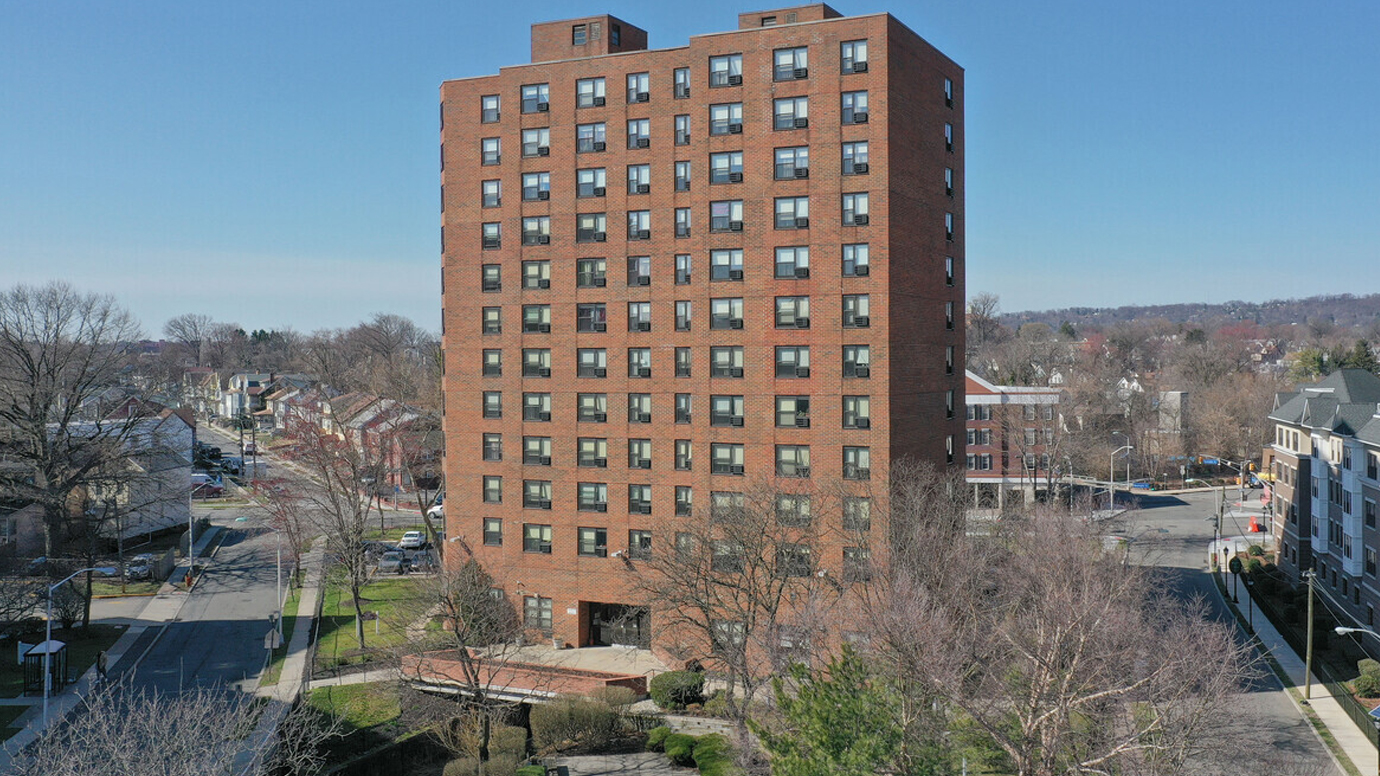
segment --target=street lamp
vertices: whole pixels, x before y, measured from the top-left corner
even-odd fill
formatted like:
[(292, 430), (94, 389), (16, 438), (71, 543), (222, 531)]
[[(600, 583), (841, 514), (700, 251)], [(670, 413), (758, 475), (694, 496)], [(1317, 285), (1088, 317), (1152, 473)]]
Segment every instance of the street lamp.
[[(1114, 476), (1114, 460), (1117, 454), (1126, 451), (1135, 450), (1134, 446), (1128, 444), (1114, 450), (1109, 456), (1109, 496), (1108, 511), (1111, 512), (1114, 508), (1115, 481)], [(1128, 480), (1129, 478), (1129, 461), (1128, 463)], [(1121, 432), (1113, 432), (1118, 434)]]
[(74, 572), (48, 588), (47, 595), (46, 623), (44, 663), (43, 727), (47, 729), (49, 700), (51, 693), (52, 675), (51, 671), (52, 647), (53, 595), (57, 589), (82, 573), (93, 572), (99, 572), (113, 575), (118, 570), (108, 567), (88, 567)]

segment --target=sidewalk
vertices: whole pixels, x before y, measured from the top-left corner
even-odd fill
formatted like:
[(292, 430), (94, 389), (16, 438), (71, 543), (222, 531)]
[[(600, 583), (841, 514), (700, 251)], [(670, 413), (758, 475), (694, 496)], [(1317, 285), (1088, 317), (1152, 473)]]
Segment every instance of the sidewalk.
[[(1377, 766), (1380, 761), (1380, 753), (1315, 674), (1311, 683), (1310, 700), (1302, 700), (1305, 672), (1305, 663), (1257, 607), (1254, 619), (1255, 635), (1281, 668), (1288, 679), (1285, 693), (1299, 710), (1301, 716), (1307, 716), (1300, 703), (1310, 706), (1317, 717), (1336, 741), (1336, 745), (1362, 774), (1378, 773)], [(1225, 596), (1223, 601), (1245, 619), (1246, 613), (1240, 604), (1234, 604)], [(1287, 689), (1297, 690), (1297, 697)]]
[[(110, 677), (133, 671), (156, 642), (167, 624), (176, 619), (191, 592), (178, 589), (172, 580), (180, 580), (186, 573), (191, 560), (183, 558), (156, 595), (150, 598), (139, 616), (139, 624), (130, 626), (107, 652)], [(0, 752), (0, 772), (4, 772), (10, 764), (13, 752), (18, 752), (40, 736), (45, 726), (41, 698), (28, 699), (32, 704), (29, 710), (19, 716), (11, 726), (22, 729), (5, 743)], [(48, 722), (56, 722), (70, 712), (91, 689), (98, 679), (94, 665), (75, 682), (49, 697)], [(215, 526), (196, 539), (191, 556), (198, 559), (223, 529)]]

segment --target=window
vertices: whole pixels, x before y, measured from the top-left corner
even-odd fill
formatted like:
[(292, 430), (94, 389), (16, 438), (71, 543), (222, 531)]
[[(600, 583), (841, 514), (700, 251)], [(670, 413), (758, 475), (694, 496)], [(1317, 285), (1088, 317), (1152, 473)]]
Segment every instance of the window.
[(714, 250), (710, 252), (711, 268), (710, 281), (740, 281), (744, 279), (743, 262), (743, 251), (739, 249), (726, 249), (724, 250)]
[(523, 289), (550, 289), (550, 260), (540, 260), (538, 261), (526, 261), (522, 262), (523, 278)]
[(677, 161), (674, 167), (674, 187), (677, 192), (690, 191), (691, 179), (691, 164), (687, 161)]
[(774, 99), (774, 129), (781, 130), (803, 129), (808, 127), (808, 97), (800, 97)]
[(955, 315), (954, 304), (951, 300), (945, 303), (945, 329), (952, 331), (955, 327)]
[(744, 412), (744, 397), (739, 395), (711, 395), (710, 426), (743, 427), (745, 423)]
[(870, 581), (872, 577), (872, 570), (870, 560), (870, 548), (846, 547), (843, 550), (843, 567), (842, 572), (844, 582), (850, 583)]
[(607, 440), (600, 438), (579, 438), (577, 442), (577, 466), (587, 468), (607, 468)]
[(679, 254), (675, 256), (675, 283), (678, 285), (684, 285), (689, 283), (691, 278), (691, 273), (692, 259), (690, 254)]
[(1376, 528), (1377, 501), (1366, 499), (1363, 504), (1363, 516), (1366, 528)]
[(740, 183), (743, 181), (743, 155), (741, 151), (716, 153), (710, 155), (710, 184)]
[(954, 134), (952, 124), (946, 123), (944, 126), (944, 134), (946, 151), (950, 152), (954, 152)]
[(482, 182), (482, 206), (486, 208), (501, 207), (501, 180), (487, 180)]
[(742, 134), (742, 103), (725, 103), (710, 105), (710, 135), (715, 136), (733, 134)]
[(606, 177), (604, 168), (588, 168), (577, 170), (577, 197), (583, 198), (604, 196), (606, 191)]
[(693, 303), (687, 300), (675, 301), (675, 329), (678, 331), (687, 331), (691, 329), (692, 319)]
[(635, 560), (643, 560), (651, 558), (652, 548), (652, 536), (651, 531), (634, 529), (628, 531), (628, 558)]
[(482, 334), (498, 334), (502, 332), (501, 311), (501, 307), (484, 307), (482, 310)]
[(742, 58), (741, 54), (728, 55), (711, 57), (709, 63), (709, 86), (713, 88), (742, 85)]
[(545, 348), (523, 348), (523, 377), (547, 378), (551, 377), (551, 359), (550, 350)]
[(527, 173), (522, 176), (522, 200), (527, 201), (537, 201), (548, 200), (550, 196), (550, 174), (545, 172)]
[(844, 429), (870, 429), (870, 396), (842, 396), (842, 403), (843, 416), (842, 423)]
[(642, 286), (649, 286), (651, 279), (650, 257), (644, 256), (627, 258), (627, 283), (629, 287)]
[(952, 198), (954, 195), (954, 177), (952, 169), (946, 167), (944, 173), (945, 190), (946, 196)]
[(744, 464), (744, 448), (743, 444), (721, 443), (712, 443), (711, 448), (711, 473), (718, 474), (743, 475), (745, 471)]
[(628, 398), (628, 423), (651, 423), (652, 419), (651, 409), (651, 394), (645, 393), (629, 393)]
[(639, 148), (648, 148), (650, 145), (650, 119), (632, 119), (627, 122), (628, 148), (632, 149)]
[(692, 469), (693, 461), (693, 449), (691, 440), (680, 439), (675, 441), (674, 447), (675, 451), (674, 465), (676, 470), (681, 471), (688, 471)]
[(812, 574), (811, 553), (809, 546), (796, 544), (782, 544), (777, 547), (776, 564), (778, 573), (784, 576), (793, 577), (807, 577)]
[(578, 395), (577, 402), (577, 421), (582, 422), (588, 422), (603, 423), (607, 421), (607, 399), (605, 394), (583, 393)]
[(780, 477), (788, 477), (805, 478), (810, 476), (809, 453), (809, 445), (776, 445), (776, 474)]
[(945, 285), (948, 287), (954, 287), (955, 277), (954, 273), (955, 269), (955, 265), (953, 257), (945, 257)]
[(691, 424), (693, 415), (692, 410), (693, 395), (688, 393), (677, 393), (675, 396), (675, 424)]
[(576, 149), (578, 153), (602, 152), (606, 150), (606, 127), (603, 122), (577, 125)]
[(528, 392), (523, 394), (523, 420), (531, 422), (551, 422), (551, 397), (549, 393), (541, 392)]
[(860, 175), (869, 173), (868, 152), (868, 144), (865, 140), (855, 142), (847, 142), (842, 144), (842, 160), (841, 171), (843, 175)]
[(486, 503), (501, 503), (502, 499), (502, 477), (498, 476), (484, 476), (482, 479), (482, 485), (483, 501)]
[(498, 518), (483, 518), (483, 543), (487, 546), (502, 546), (502, 520)]
[(501, 142), (500, 138), (486, 138), (481, 140), (481, 163), (485, 166), (491, 166), (501, 164)]
[(844, 446), (843, 451), (843, 479), (862, 480), (870, 479), (870, 447), (864, 447)]
[(523, 320), (522, 329), (524, 333), (549, 333), (551, 330), (549, 305), (523, 305)]
[(778, 22), (778, 19), (776, 15), (767, 15), (760, 18), (760, 26), (765, 27), (776, 26)]
[(577, 332), (602, 332), (607, 330), (606, 308), (604, 303), (582, 303), (577, 305), (577, 311), (576, 328)]
[(524, 437), (523, 460), (524, 465), (550, 466), (552, 461), (551, 452), (551, 439), (547, 437)]
[(739, 298), (719, 298), (711, 300), (711, 308), (710, 329), (743, 329), (743, 300)]
[(808, 495), (790, 494), (777, 494), (775, 501), (775, 516), (778, 523), (785, 526), (802, 527), (809, 526), (811, 521), (811, 500)]
[(581, 527), (577, 529), (578, 535), (578, 554), (582, 556), (607, 557), (607, 531), (603, 528), (591, 528)]
[(676, 486), (675, 493), (675, 500), (676, 504), (675, 511), (676, 516), (688, 516), (692, 514), (693, 506), (692, 488), (688, 486)]
[(583, 214), (577, 215), (577, 229), (576, 234), (577, 242), (606, 242), (606, 216), (602, 213), (597, 214)]
[(869, 224), (869, 197), (867, 193), (844, 193), (842, 197), (842, 222), (844, 226), (860, 226)]
[(550, 510), (552, 503), (552, 485), (550, 481), (524, 480), (524, 508), (532, 508)]
[(651, 348), (629, 348), (627, 352), (628, 358), (628, 377), (633, 378), (651, 378)]
[[(496, 222), (482, 223), (481, 244), (483, 249), (497, 249), (501, 247), (501, 224)], [(496, 265), (487, 265), (490, 266), (498, 266)]]
[(502, 375), (502, 351), (499, 349), (485, 349), (482, 353), (482, 375), (485, 377), (498, 377)]
[(651, 331), (651, 304), (647, 302), (633, 302), (628, 304), (628, 331), (647, 332)]
[(809, 203), (807, 197), (784, 197), (775, 199), (775, 225), (777, 229), (801, 229), (809, 227)]
[(539, 128), (537, 129), (527, 129), (522, 131), (522, 156), (527, 157), (548, 156), (550, 152), (549, 128)]
[(864, 90), (854, 92), (845, 92), (841, 94), (842, 124), (860, 124), (868, 122), (868, 93)]
[(688, 145), (691, 141), (690, 115), (686, 114), (674, 116), (674, 142), (676, 146)]
[(651, 489), (650, 485), (638, 484), (629, 484), (628, 489), (628, 513), (648, 515), (652, 513)]
[(502, 448), (502, 435), (497, 433), (484, 433), (482, 439), (482, 458), (486, 461), (501, 461), (503, 453)]
[(644, 164), (627, 166), (627, 193), (631, 195), (650, 194), (650, 165)]
[(607, 376), (606, 359), (606, 353), (604, 349), (577, 349), (577, 377), (584, 377), (603, 378)]
[(523, 546), (524, 552), (551, 554), (552, 532), (550, 525), (538, 524), (524, 524), (524, 537)]
[(740, 378), (744, 377), (744, 351), (742, 346), (720, 346), (710, 348), (711, 377)]
[(522, 105), (521, 109), (524, 114), (549, 111), (549, 88), (547, 84), (522, 85), (521, 90)]
[(866, 72), (868, 68), (868, 44), (866, 40), (859, 40), (855, 41), (846, 41), (841, 44), (841, 58), (842, 72), (846, 74)]
[(780, 148), (775, 150), (774, 178), (778, 180), (805, 178), (809, 178), (809, 163), (808, 146)]
[(810, 326), (809, 303), (809, 296), (792, 296), (790, 297), (775, 297), (775, 324), (777, 328), (787, 328), (806, 329)]
[(943, 92), (945, 105), (949, 107), (953, 107), (954, 93), (954, 88), (953, 81), (949, 78), (945, 77), (943, 80)]
[(524, 601), (524, 624), (526, 628), (550, 632), (552, 628), (552, 599), (538, 596), (525, 596)]
[(493, 391), (487, 391), (483, 393), (482, 414), (485, 419), (496, 419), (502, 417), (502, 396), (501, 392)]
[(809, 428), (810, 424), (810, 396), (776, 396), (776, 426), (781, 427)]
[(809, 248), (805, 246), (797, 247), (779, 247), (775, 249), (775, 277), (804, 279), (810, 277), (809, 266)]
[(844, 496), (842, 500), (842, 526), (845, 530), (865, 532), (870, 530), (871, 525), (870, 521), (871, 499), (867, 497), (849, 496)]
[(846, 328), (866, 328), (870, 326), (870, 318), (869, 311), (870, 307), (868, 295), (844, 295), (842, 309), (842, 325)]
[(796, 47), (798, 48), (780, 49), (774, 51), (773, 81), (787, 81), (808, 78), (808, 47)]
[(522, 221), (522, 245), (542, 245), (550, 243), (550, 218), (545, 216), (525, 217)]
[(588, 40), (588, 28), (586, 24), (578, 24), (572, 26), (572, 45), (577, 46), (582, 46), (587, 44)]
[(627, 75), (627, 103), (638, 103), (649, 102), (650, 98), (649, 79), (649, 73), (635, 73)]
[(499, 95), (486, 95), (481, 97), (481, 123), (497, 123), (500, 119), (501, 113), (500, 111), (501, 99)]
[(805, 378), (810, 376), (809, 353), (809, 346), (785, 347), (777, 346), (775, 350), (775, 364), (776, 378)]
[(621, 45), (621, 26), (616, 23), (610, 23), (610, 45), (617, 46)]
[(677, 347), (674, 352), (675, 362), (675, 377), (680, 378), (686, 378), (691, 377), (692, 365), (692, 353), (690, 348), (686, 347)]
[(674, 94), (674, 99), (687, 99), (690, 95), (690, 72), (689, 68), (676, 68), (673, 72)]
[(650, 223), (651, 218), (649, 210), (628, 211), (628, 240), (646, 240), (651, 238)]
[[(711, 570), (720, 573), (741, 573), (744, 565), (744, 552), (742, 546), (737, 542), (726, 540), (715, 540), (711, 560)], [(721, 640), (732, 639), (733, 635), (720, 633), (720, 628), (730, 623), (715, 622), (715, 636), (716, 648)]]
[(675, 238), (688, 238), (691, 234), (691, 208), (686, 207), (684, 208), (675, 208)]
[(945, 213), (945, 237), (947, 241), (954, 241), (954, 217), (952, 213)]
[(736, 492), (728, 492), (716, 491), (711, 493), (711, 510), (710, 518), (714, 521), (719, 521), (741, 519), (746, 505), (746, 500), (744, 494)]
[(845, 244), (842, 248), (842, 272), (845, 277), (858, 277), (870, 275), (869, 254), (869, 246), (866, 242), (856, 244)]

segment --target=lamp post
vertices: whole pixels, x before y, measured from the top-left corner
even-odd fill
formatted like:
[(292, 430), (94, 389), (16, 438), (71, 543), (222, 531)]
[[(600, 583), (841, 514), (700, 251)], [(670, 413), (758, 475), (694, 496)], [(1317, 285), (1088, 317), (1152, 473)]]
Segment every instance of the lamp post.
[(48, 723), (48, 711), (52, 680), (52, 646), (53, 596), (56, 590), (80, 574), (97, 571), (109, 574), (114, 574), (116, 570), (106, 567), (90, 567), (78, 570), (48, 588), (47, 595), (46, 622), (44, 664), (43, 726), (46, 730)]
[[(1197, 482), (1209, 487), (1217, 497), (1217, 507), (1214, 522), (1214, 542), (1212, 552), (1214, 562), (1218, 562), (1217, 557), (1218, 548), (1221, 543), (1221, 531), (1224, 503), (1223, 494), (1219, 492), (1209, 482), (1196, 478), (1187, 478), (1183, 481), (1185, 485), (1191, 482)], [(1223, 574), (1225, 574), (1226, 557), (1227, 552), (1224, 546), (1221, 551), (1223, 556), (1219, 564)], [(1226, 585), (1224, 576), (1222, 584), (1225, 591)]]
[(1072, 513), (1074, 504), (1074, 474), (1071, 457), (1065, 455), (1064, 460), (1068, 468), (1068, 492), (1069, 512)]
[[(1117, 454), (1126, 451), (1134, 450), (1135, 446), (1127, 444), (1114, 450), (1109, 456), (1109, 494), (1108, 511), (1111, 512), (1114, 508), (1115, 481), (1114, 474), (1114, 460)], [(1119, 434), (1122, 432), (1114, 432), (1114, 434)], [(1129, 471), (1129, 462), (1128, 464), (1128, 473)]]

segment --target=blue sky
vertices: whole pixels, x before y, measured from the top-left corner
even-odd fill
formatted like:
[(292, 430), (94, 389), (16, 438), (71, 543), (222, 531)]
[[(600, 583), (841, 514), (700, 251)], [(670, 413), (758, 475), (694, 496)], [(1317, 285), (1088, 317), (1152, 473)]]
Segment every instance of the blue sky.
[[(197, 311), (250, 328), (347, 326), (377, 312), (404, 313), (427, 327), (439, 328), (438, 87), (444, 79), (486, 74), (529, 59), (529, 23), (608, 11), (649, 30), (652, 48), (684, 45), (689, 35), (731, 29), (757, 3), (525, 2), (247, 2), (3, 0), (0, 17), (0, 286), (58, 278), (118, 296), (155, 335), (170, 316)], [(843, 0), (832, 5), (847, 16), (888, 10), (966, 68), (968, 293), (997, 292), (1005, 310), (1279, 297), (1380, 291), (1380, 45), (1380, 4), (1370, 0), (1304, 3), (1275, 0), (1158, 0), (1151, 2), (984, 0), (885, 3)]]

